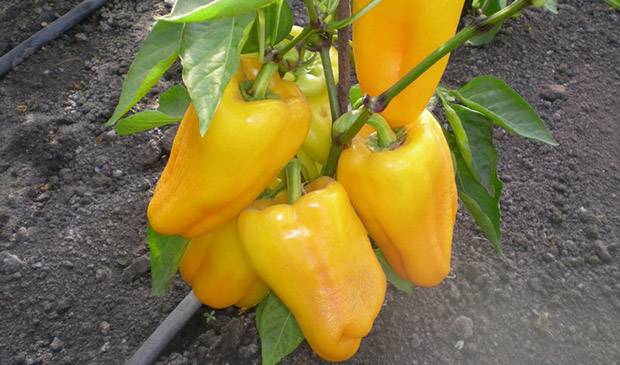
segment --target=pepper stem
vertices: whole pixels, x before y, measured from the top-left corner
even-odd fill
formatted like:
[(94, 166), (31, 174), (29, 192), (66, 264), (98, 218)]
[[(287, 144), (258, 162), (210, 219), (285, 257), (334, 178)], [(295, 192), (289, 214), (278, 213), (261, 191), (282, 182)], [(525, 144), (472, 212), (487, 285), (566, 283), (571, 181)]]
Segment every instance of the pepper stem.
[(251, 96), (253, 100), (257, 100), (264, 99), (268, 90), (269, 85), (272, 78), (274, 74), (278, 69), (278, 64), (271, 62), (263, 64), (251, 88), (248, 92)]
[(332, 67), (331, 63), (330, 48), (330, 42), (323, 42), (326, 44), (321, 47), (320, 51), (320, 55), (325, 76), (326, 83), (328, 92), (331, 115), (333, 122), (340, 117), (340, 107), (338, 97), (338, 92)]
[(288, 195), (288, 203), (291, 204), (295, 203), (301, 196), (301, 165), (299, 161), (294, 157), (289, 163), (286, 168), (287, 193)]
[(258, 34), (259, 56), (259, 60), (262, 64), (264, 61), (266, 37), (265, 18), (265, 13), (264, 9), (258, 9), (257, 14)]
[(397, 141), (397, 135), (392, 129), (387, 121), (381, 115), (377, 114), (372, 114), (368, 119), (366, 123), (373, 127), (376, 130), (378, 139), (378, 146), (382, 149), (387, 149)]
[(344, 146), (348, 145), (366, 123), (372, 113), (366, 108), (364, 108), (354, 116), (354, 121), (350, 122), (351, 125), (349, 129), (338, 135), (333, 137), (333, 144), (329, 154), (328, 159), (323, 171), (323, 176), (335, 176), (336, 171), (339, 158)]
[(310, 35), (314, 33), (313, 29), (309, 27), (304, 27), (302, 31), (295, 37), (289, 42), (283, 42), (276, 46), (276, 50), (275, 54), (280, 58), (281, 58), (287, 53), (294, 48), (300, 43), (304, 42)]
[(311, 23), (316, 23), (318, 20), (318, 14), (315, 7), (314, 2), (313, 0), (304, 0), (304, 3), (307, 9), (309, 19)]

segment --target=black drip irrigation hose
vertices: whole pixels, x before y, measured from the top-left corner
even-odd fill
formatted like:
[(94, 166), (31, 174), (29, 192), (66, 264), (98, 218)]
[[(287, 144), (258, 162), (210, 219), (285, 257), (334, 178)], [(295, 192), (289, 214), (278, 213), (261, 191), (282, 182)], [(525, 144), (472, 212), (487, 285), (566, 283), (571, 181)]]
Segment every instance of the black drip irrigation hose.
[(149, 365), (155, 362), (160, 354), (193, 315), (203, 304), (196, 298), (192, 290), (147, 339), (127, 362), (125, 365)]
[(102, 6), (108, 0), (85, 0), (76, 7), (41, 30), (11, 50), (0, 58), (0, 78), (42, 47), (58, 37), (86, 17)]

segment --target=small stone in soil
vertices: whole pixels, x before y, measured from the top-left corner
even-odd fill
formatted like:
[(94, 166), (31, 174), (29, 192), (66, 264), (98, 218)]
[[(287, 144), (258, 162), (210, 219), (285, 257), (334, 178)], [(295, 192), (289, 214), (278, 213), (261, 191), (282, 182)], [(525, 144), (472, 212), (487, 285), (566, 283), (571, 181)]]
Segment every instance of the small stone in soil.
[(0, 261), (2, 264), (0, 271), (10, 273), (14, 273), (20, 270), (26, 264), (20, 258), (15, 255), (8, 252), (8, 251), (0, 252)]
[(111, 278), (112, 274), (110, 269), (106, 267), (102, 268), (100, 268), (96, 270), (95, 275), (96, 280), (100, 282), (108, 279)]
[(598, 239), (595, 243), (595, 249), (598, 257), (602, 262), (607, 263), (611, 263), (613, 258), (612, 257), (610, 253), (606, 244), (602, 241)]
[(83, 32), (82, 34), (81, 32), (74, 35), (75, 39), (85, 42), (89, 40), (88, 39), (87, 37)]
[(105, 352), (109, 350), (110, 348), (110, 342), (108, 342), (106, 341), (100, 348), (100, 352)]
[(143, 255), (136, 259), (127, 267), (123, 271), (123, 281), (129, 281), (133, 280), (149, 271), (150, 265), (150, 261), (148, 255)]
[(65, 345), (64, 342), (57, 337), (54, 337), (53, 341), (51, 342), (50, 347), (52, 351), (57, 352), (63, 349)]
[(139, 147), (134, 156), (134, 160), (141, 164), (141, 165), (148, 166), (152, 165), (159, 160), (162, 151), (160, 146), (155, 140), (151, 140)]
[(110, 331), (110, 327), (111, 327), (109, 323), (105, 321), (102, 321), (99, 325), (100, 330), (102, 334), (108, 334)]
[(540, 96), (547, 101), (564, 100), (568, 98), (568, 93), (566, 87), (562, 85), (556, 84), (548, 84), (544, 85), (540, 93)]

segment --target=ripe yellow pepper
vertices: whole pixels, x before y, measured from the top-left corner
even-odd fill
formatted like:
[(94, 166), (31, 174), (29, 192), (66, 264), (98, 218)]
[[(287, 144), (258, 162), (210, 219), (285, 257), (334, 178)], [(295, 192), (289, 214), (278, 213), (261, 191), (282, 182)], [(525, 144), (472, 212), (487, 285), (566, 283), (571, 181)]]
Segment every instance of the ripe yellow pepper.
[(191, 238), (198, 237), (234, 218), (261, 193), (295, 154), (304, 141), (310, 125), (310, 110), (302, 93), (294, 83), (283, 80), (276, 74), (270, 84), (270, 90), (280, 98), (251, 101), (245, 101), (240, 90), (240, 84), (243, 80), (255, 78), (260, 66), (255, 56), (243, 56), (240, 69), (225, 89), (221, 102), (204, 137), (199, 135), (199, 122), (194, 109), (191, 105), (182, 121), (174, 141), (170, 159), (162, 174), (148, 208), (148, 220), (156, 232), (166, 235), (178, 235)]
[(438, 285), (450, 272), (451, 245), (457, 207), (457, 192), (450, 150), (439, 124), (430, 112), (424, 111), (420, 118), (406, 127), (407, 135), (403, 143), (391, 150), (373, 151), (368, 146), (369, 132), (366, 128), (353, 140), (351, 147), (342, 152), (338, 165), (337, 178), (345, 187), (353, 204), (372, 237), (381, 248), (387, 260), (400, 276), (420, 286), (428, 287)]
[(237, 218), (233, 220), (205, 235), (191, 240), (180, 264), (180, 272), (182, 277), (192, 288), (197, 298), (203, 303), (214, 308), (224, 308), (233, 305), (244, 308), (251, 307), (259, 303), (269, 290), (254, 270), (242, 245), (237, 226)]
[(309, 344), (318, 355), (327, 360), (340, 361), (347, 359), (355, 354), (361, 343), (361, 338), (368, 334), (383, 302), (386, 289), (386, 278), (378, 261), (374, 254), (365, 229), (356, 214), (341, 184), (328, 177), (321, 177), (305, 187), (308, 192), (292, 205), (264, 201), (242, 213), (239, 219), (239, 228), (244, 245), (252, 263), (260, 276), (292, 312)]
[[(380, 4), (353, 24), (353, 47), (355, 58), (357, 76), (363, 90), (371, 95), (376, 96), (391, 86), (426, 57), (455, 34), (463, 6), (464, 0), (383, 0)], [(393, 127), (404, 126), (421, 114), (434, 92), (448, 63), (447, 55), (397, 96), (382, 114)], [(368, 4), (371, 0), (353, 0), (353, 8), (356, 12)]]

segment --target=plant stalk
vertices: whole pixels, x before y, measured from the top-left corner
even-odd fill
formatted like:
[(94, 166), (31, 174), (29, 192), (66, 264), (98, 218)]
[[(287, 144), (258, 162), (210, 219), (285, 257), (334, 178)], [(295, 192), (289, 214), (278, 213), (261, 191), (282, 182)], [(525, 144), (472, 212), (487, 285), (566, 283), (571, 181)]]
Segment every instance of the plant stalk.
[(338, 92), (332, 67), (331, 63), (331, 59), (330, 52), (331, 42), (324, 42), (325, 44), (321, 47), (320, 51), (320, 55), (325, 76), (329, 99), (331, 115), (333, 121), (339, 118), (341, 114), (339, 101), (338, 96)]
[(286, 176), (287, 186), (288, 204), (294, 204), (301, 196), (301, 165), (298, 159), (295, 158), (289, 162), (286, 168)]
[(308, 14), (311, 25), (315, 25), (318, 24), (319, 18), (318, 19), (318, 14), (314, 5), (314, 0), (304, 0), (304, 3), (307, 9)]
[[(351, 38), (351, 26), (347, 25), (338, 29), (338, 35), (337, 43), (338, 57), (339, 79), (337, 86), (338, 88), (338, 95), (340, 110), (342, 113), (347, 111), (349, 102), (348, 97), (349, 90), (351, 86), (351, 63), (349, 62), (351, 55), (351, 49), (349, 45), (349, 42)], [(351, 14), (350, 1), (346, 0), (340, 1), (338, 9), (338, 19), (347, 19)]]
[(265, 26), (265, 14), (264, 9), (257, 10), (258, 34), (259, 56), (259, 62), (264, 63), (266, 37), (265, 36), (266, 31)]
[(263, 64), (251, 88), (248, 92), (252, 97), (252, 100), (259, 100), (264, 99), (268, 90), (271, 81), (274, 74), (278, 69), (278, 65), (272, 62), (268, 62)]
[(306, 40), (310, 35), (314, 33), (313, 29), (309, 27), (304, 27), (301, 33), (299, 34), (289, 42), (282, 42), (280, 47), (276, 47), (276, 53), (279, 58), (283, 57), (287, 53), (294, 48), (300, 43)]
[(382, 149), (387, 149), (395, 143), (397, 139), (397, 135), (392, 129), (387, 121), (379, 114), (372, 114), (368, 119), (366, 123), (370, 125), (376, 131), (378, 139), (378, 146)]
[(341, 135), (334, 138), (328, 159), (323, 171), (323, 175), (328, 176), (335, 176), (338, 161), (344, 147), (344, 146), (348, 145), (355, 136), (367, 122), (372, 113), (368, 108), (363, 108), (349, 129)]

